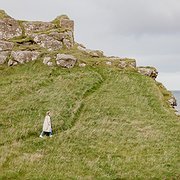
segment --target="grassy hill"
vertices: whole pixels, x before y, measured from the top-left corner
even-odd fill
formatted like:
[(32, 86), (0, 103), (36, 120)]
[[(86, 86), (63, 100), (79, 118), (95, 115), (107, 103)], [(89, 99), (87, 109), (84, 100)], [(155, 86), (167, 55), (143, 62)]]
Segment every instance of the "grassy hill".
[[(106, 67), (102, 65), (93, 66), (93, 62), (97, 58), (92, 58), (87, 61), (92, 64), (82, 68), (77, 66), (72, 69), (64, 69), (56, 67), (48, 67), (37, 61), (12, 67), (0, 66), (0, 159), (0, 179), (99, 179), (176, 179), (180, 178), (179, 165), (180, 160), (179, 147), (179, 119), (169, 107), (165, 101), (163, 95), (154, 80), (148, 77), (142, 75), (132, 70), (124, 70), (113, 67)], [(43, 139), (39, 138), (44, 117), (47, 110), (52, 111), (53, 137), (51, 138), (46, 137)]]

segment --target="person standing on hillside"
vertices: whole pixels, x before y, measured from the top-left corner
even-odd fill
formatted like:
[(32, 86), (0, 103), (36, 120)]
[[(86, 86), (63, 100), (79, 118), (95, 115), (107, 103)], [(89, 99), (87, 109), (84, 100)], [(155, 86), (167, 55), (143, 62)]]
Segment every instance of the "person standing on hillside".
[(52, 130), (51, 119), (51, 115), (49, 110), (46, 114), (43, 125), (43, 130), (40, 135), (40, 136), (42, 139), (44, 135), (46, 135), (50, 137), (52, 137)]

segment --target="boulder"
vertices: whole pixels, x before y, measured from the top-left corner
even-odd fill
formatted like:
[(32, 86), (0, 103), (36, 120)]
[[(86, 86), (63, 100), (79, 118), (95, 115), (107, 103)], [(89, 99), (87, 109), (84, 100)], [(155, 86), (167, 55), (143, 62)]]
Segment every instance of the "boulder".
[(74, 67), (74, 66), (77, 61), (77, 60), (74, 56), (65, 54), (57, 54), (56, 63), (57, 65), (63, 67), (67, 68), (71, 68)]
[(156, 68), (152, 67), (138, 67), (138, 69), (137, 67), (138, 71), (140, 74), (148, 76), (154, 79), (156, 79), (156, 78), (158, 75), (158, 70), (157, 72)]
[(0, 52), (3, 51), (9, 51), (13, 49), (14, 43), (5, 41), (1, 41), (0, 39)]
[(19, 22), (9, 16), (3, 11), (1, 9), (0, 14), (0, 39), (3, 40), (8, 40), (12, 38), (17, 37), (22, 35), (22, 30), (19, 24)]
[(1, 52), (0, 53), (0, 64), (4, 64), (6, 61), (10, 53), (11, 52), (5, 51)]
[(35, 51), (12, 51), (11, 54), (11, 61), (16, 62), (21, 64), (32, 61), (36, 60), (40, 54), (39, 52)]
[(29, 22), (24, 22), (22, 23), (25, 31), (26, 36), (27, 35), (31, 35), (35, 33), (48, 31), (49, 30), (54, 28), (55, 27), (54, 24), (53, 24), (49, 22), (32, 21), (31, 21)]
[(53, 37), (46, 34), (34, 34), (33, 36), (33, 40), (42, 47), (48, 49), (48, 51), (53, 51), (57, 50), (62, 49), (63, 45), (62, 42), (55, 39)]

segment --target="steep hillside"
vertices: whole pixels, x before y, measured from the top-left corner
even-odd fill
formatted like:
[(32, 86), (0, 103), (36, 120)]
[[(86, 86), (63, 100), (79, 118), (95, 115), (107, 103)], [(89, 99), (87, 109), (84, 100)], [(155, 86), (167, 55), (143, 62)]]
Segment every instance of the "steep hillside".
[[(0, 116), (1, 134), (0, 146), (1, 168), (0, 175), (1, 179), (67, 179), (71, 178), (78, 179), (89, 179), (100, 178), (104, 179), (121, 178), (146, 178), (150, 177), (159, 178), (175, 178), (179, 177), (179, 166), (178, 162), (179, 158), (179, 120), (169, 108), (163, 100), (163, 96), (153, 80), (136, 72), (127, 70), (120, 70), (116, 68), (94, 67), (74, 68), (69, 70), (43, 66), (40, 62), (33, 62), (25, 65), (17, 66), (12, 68), (2, 66), (0, 74), (0, 97), (1, 101), (0, 106), (1, 112)], [(53, 111), (53, 126), (54, 134), (53, 138), (40, 139), (39, 135), (41, 131), (44, 115), (47, 110)]]
[[(61, 41), (63, 47), (57, 50), (49, 50), (45, 47), (41, 47), (41, 43), (18, 35), (15, 39), (2, 39), (0, 46), (0, 58), (5, 57), (2, 55), (8, 53), (0, 67), (0, 170), (0, 179), (111, 179), (179, 179), (180, 175), (179, 170), (179, 140), (180, 118), (176, 116), (173, 109), (168, 102), (171, 97), (171, 93), (166, 90), (163, 86), (155, 81), (157, 74), (156, 70), (152, 68), (136, 67), (135, 60), (104, 56), (103, 52), (88, 50), (81, 45), (73, 42), (72, 47), (65, 47), (66, 41)], [(53, 136), (52, 138), (47, 137), (39, 138), (45, 114), (48, 109), (52, 112)], [(31, 52), (37, 51), (39, 53), (35, 61), (28, 51), (28, 58), (18, 55), (26, 53), (30, 44)], [(69, 21), (66, 16), (62, 16), (55, 19), (52, 23), (57, 24), (62, 17)], [(0, 18), (10, 18), (1, 11)], [(15, 43), (7, 49), (7, 43)], [(0, 22), (5, 26), (7, 25), (1, 20)], [(20, 26), (25, 23), (21, 21)], [(171, 101), (171, 106), (175, 101)], [(60, 56), (64, 58), (59, 60)]]

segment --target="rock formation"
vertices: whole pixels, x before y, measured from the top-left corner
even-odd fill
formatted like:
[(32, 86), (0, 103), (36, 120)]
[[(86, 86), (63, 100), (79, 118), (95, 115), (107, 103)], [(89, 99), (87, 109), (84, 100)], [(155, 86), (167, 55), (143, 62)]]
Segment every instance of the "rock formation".
[(152, 67), (138, 67), (138, 72), (142, 74), (143, 75), (145, 75), (154, 78), (152, 79), (156, 79), (156, 78), (158, 75), (158, 70), (157, 72), (156, 68)]
[[(32, 61), (38, 58), (38, 55), (42, 55), (45, 51), (50, 52), (57, 51), (63, 49), (71, 49), (74, 45), (74, 22), (64, 15), (57, 18), (51, 22), (47, 22), (33, 21), (30, 22), (26, 21), (22, 21), (16, 20), (11, 17), (4, 12), (6, 11), (0, 10), (0, 64), (6, 63), (10, 66), (20, 64), (27, 62)], [(50, 64), (52, 63), (47, 63)]]

